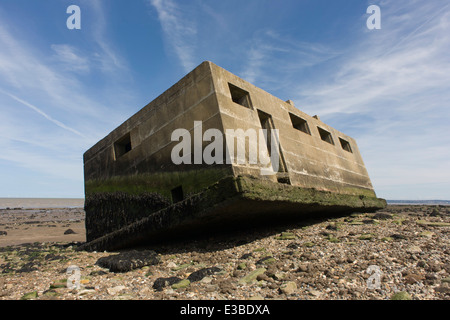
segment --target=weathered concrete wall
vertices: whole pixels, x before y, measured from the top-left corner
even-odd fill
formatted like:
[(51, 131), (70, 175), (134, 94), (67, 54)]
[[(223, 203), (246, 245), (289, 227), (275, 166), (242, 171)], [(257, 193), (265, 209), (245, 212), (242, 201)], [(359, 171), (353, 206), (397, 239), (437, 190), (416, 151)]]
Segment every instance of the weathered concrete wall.
[[(219, 165), (174, 165), (171, 159), (172, 148), (179, 142), (171, 142), (172, 131), (181, 128), (187, 129), (193, 137), (194, 121), (202, 121), (203, 132), (211, 127), (223, 130), (216, 98), (209, 63), (203, 63), (173, 86), (126, 121), (91, 148), (84, 155), (86, 228), (88, 241), (123, 227), (191, 194), (196, 193), (224, 177), (233, 175), (231, 166)], [(181, 194), (175, 200), (171, 190), (181, 187)], [(194, 142), (192, 138), (192, 151)]]
[[(193, 137), (194, 121), (202, 121), (203, 132), (211, 127), (223, 130), (209, 64), (206, 61), (161, 95), (118, 127), (84, 154), (84, 165), (86, 196), (98, 192), (107, 192), (120, 191), (133, 193), (150, 192), (157, 192), (162, 193), (170, 198), (170, 190), (182, 184), (185, 194), (196, 192), (213, 183), (223, 175), (232, 175), (231, 167), (218, 165), (214, 166), (199, 165), (181, 166), (174, 165), (171, 159), (172, 148), (179, 142), (171, 141), (172, 132), (176, 129), (183, 128), (189, 130)], [(132, 150), (118, 157), (115, 145), (129, 135)]]
[[(88, 241), (104, 243), (98, 247), (118, 247), (144, 239), (150, 230), (155, 238), (166, 231), (177, 232), (182, 229), (213, 226), (220, 227), (225, 220), (232, 224), (251, 212), (253, 217), (283, 213), (296, 217), (303, 212), (314, 212), (318, 210), (354, 211), (360, 209), (375, 209), (385, 206), (384, 200), (377, 199), (355, 141), (350, 137), (297, 109), (289, 102), (285, 102), (258, 88), (210, 62), (204, 62), (173, 86), (126, 121), (91, 148), (84, 154), (86, 227)], [(261, 164), (193, 164), (175, 165), (171, 159), (172, 149), (180, 142), (170, 139), (175, 129), (187, 129), (191, 136), (191, 150), (194, 151), (194, 121), (202, 121), (202, 134), (209, 129), (217, 129), (224, 133), (226, 129), (258, 130), (263, 128), (279, 129), (282, 169), (277, 175), (261, 176)], [(320, 135), (319, 128), (329, 133), (334, 143), (328, 143), (326, 137)], [(253, 180), (245, 179), (241, 176), (253, 176)], [(202, 143), (203, 148), (211, 143), (207, 141)]]
[[(212, 65), (214, 84), (217, 94), (221, 116), (224, 128), (253, 128), (257, 130), (262, 128), (258, 113), (258, 109), (272, 116), (274, 128), (279, 130), (279, 136), (282, 156), (292, 185), (349, 194), (363, 194), (369, 196), (375, 196), (372, 185), (355, 140), (341, 132), (327, 125), (321, 121), (299, 110), (289, 103), (281, 100), (220, 67)], [(229, 84), (236, 86), (248, 92), (252, 105), (251, 109), (232, 101)], [(259, 176), (261, 165), (247, 164), (241, 165), (233, 164), (235, 175), (244, 174)], [(309, 128), (309, 134), (294, 128), (291, 118), (290, 113), (306, 121)], [(318, 128), (322, 128), (331, 134), (334, 145), (322, 140)], [(344, 149), (340, 142), (341, 138), (350, 144), (351, 152)]]

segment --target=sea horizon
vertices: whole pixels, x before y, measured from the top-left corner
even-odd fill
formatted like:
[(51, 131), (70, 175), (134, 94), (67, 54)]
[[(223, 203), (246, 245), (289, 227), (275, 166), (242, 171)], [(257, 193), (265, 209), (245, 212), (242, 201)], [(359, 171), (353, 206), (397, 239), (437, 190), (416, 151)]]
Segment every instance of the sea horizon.
[(35, 198), (5, 197), (0, 197), (0, 209), (16, 209), (45, 208), (80, 208), (84, 207), (84, 203), (85, 199), (83, 198)]
[[(85, 199), (83, 198), (60, 198), (56, 197), (52, 198), (24, 197), (0, 197), (0, 209), (18, 209), (41, 208), (83, 208)], [(389, 205), (450, 205), (450, 200), (386, 200)]]

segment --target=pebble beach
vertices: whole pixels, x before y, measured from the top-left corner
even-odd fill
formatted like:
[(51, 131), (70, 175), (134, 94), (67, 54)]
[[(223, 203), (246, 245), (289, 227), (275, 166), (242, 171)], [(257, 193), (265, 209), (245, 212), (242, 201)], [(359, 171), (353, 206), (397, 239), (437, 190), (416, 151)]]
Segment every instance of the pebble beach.
[(386, 209), (373, 213), (354, 213), (346, 216), (309, 218), (294, 223), (263, 228), (251, 228), (230, 233), (140, 248), (132, 248), (118, 252), (91, 252), (77, 250), (84, 241), (84, 211), (82, 207), (50, 208), (0, 208), (0, 300), (276, 300), (449, 300), (450, 293), (450, 207), (439, 205), (389, 205)]

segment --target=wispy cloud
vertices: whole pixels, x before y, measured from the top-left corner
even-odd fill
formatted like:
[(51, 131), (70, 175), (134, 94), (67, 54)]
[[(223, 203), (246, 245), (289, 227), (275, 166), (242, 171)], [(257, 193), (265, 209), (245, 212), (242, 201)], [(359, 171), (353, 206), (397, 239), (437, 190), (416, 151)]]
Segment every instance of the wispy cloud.
[[(369, 110), (381, 100), (388, 100), (397, 101), (414, 96), (430, 95), (430, 89), (434, 90), (433, 96), (437, 98), (436, 102), (442, 99), (440, 95), (435, 94), (436, 90), (441, 90), (443, 95), (450, 84), (447, 80), (449, 79), (450, 62), (448, 58), (449, 40), (449, 6), (441, 7), (437, 2), (417, 3), (408, 4), (407, 18), (398, 18), (398, 3), (385, 0), (383, 8), (383, 28), (379, 31), (364, 32), (359, 43), (354, 46), (352, 52), (341, 59), (339, 65), (325, 81), (319, 84), (314, 83), (310, 85), (303, 83), (299, 88), (297, 98), (323, 114)], [(428, 112), (433, 105), (428, 104), (427, 108)], [(401, 102), (398, 107), (405, 106)]]
[(71, 71), (82, 74), (86, 74), (90, 72), (90, 67), (89, 60), (87, 57), (80, 53), (78, 49), (70, 45), (64, 44), (56, 45), (58, 44), (54, 44), (50, 47), (55, 53), (54, 57), (57, 63), (61, 64), (61, 69), (67, 71)]
[(282, 34), (274, 30), (266, 29), (256, 31), (243, 49), (242, 56), (246, 66), (240, 74), (246, 80), (257, 85), (269, 88), (276, 91), (292, 83), (293, 77), (301, 75), (305, 69), (311, 68), (335, 57), (339, 54), (336, 50), (319, 43), (311, 43), (298, 40)]
[[(393, 197), (403, 198), (408, 197), (413, 198), (428, 197), (432, 194), (442, 194), (442, 183), (450, 181), (450, 137), (446, 134), (450, 117), (450, 61), (448, 57), (450, 50), (450, 6), (435, 2), (412, 2), (405, 6), (395, 1), (383, 1), (381, 5), (382, 13), (382, 29), (371, 31), (362, 29), (360, 41), (356, 42), (351, 53), (340, 57), (336, 67), (318, 82), (303, 81), (293, 91), (294, 100), (307, 112), (321, 115), (323, 119), (355, 136), (365, 157), (368, 168), (375, 186), (382, 195), (389, 194)], [(363, 119), (360, 123), (354, 122), (350, 125), (351, 119)], [(412, 188), (414, 181), (423, 188)], [(399, 187), (394, 191), (391, 185)]]
[(108, 39), (107, 32), (108, 24), (105, 15), (106, 8), (105, 1), (99, 0), (85, 0), (85, 4), (93, 10), (95, 18), (94, 22), (95, 26), (92, 30), (92, 37), (98, 49), (95, 53), (94, 57), (101, 67), (103, 72), (106, 72), (112, 74), (116, 74), (120, 77), (128, 76), (128, 65), (125, 59), (122, 58), (117, 52), (117, 48), (114, 47)]
[(188, 19), (188, 15), (186, 11), (189, 9), (185, 7), (181, 10), (180, 4), (170, 0), (150, 0), (150, 4), (156, 9), (161, 26), (169, 46), (170, 46), (180, 61), (182, 66), (186, 72), (191, 71), (196, 65), (195, 51), (197, 28), (193, 19)]
[[(82, 156), (85, 151), (122, 121), (127, 108), (122, 96), (132, 96), (130, 88), (123, 84), (131, 77), (126, 62), (109, 42), (106, 30), (106, 21), (99, 2), (93, 1), (86, 5), (99, 6), (91, 12), (91, 17), (98, 15), (99, 19), (93, 19), (92, 26), (93, 34), (88, 33), (84, 40), (89, 45), (77, 46), (75, 41), (70, 44), (64, 43), (34, 42), (27, 38), (26, 31), (18, 25), (14, 26), (0, 10), (0, 110), (0, 146), (2, 150), (0, 160), (14, 167), (25, 168), (37, 176), (49, 176), (66, 181), (75, 181), (80, 197), (83, 192)], [(8, 168), (0, 167), (0, 172), (4, 172)], [(92, 79), (98, 82), (92, 87)], [(120, 86), (113, 85), (120, 82)]]

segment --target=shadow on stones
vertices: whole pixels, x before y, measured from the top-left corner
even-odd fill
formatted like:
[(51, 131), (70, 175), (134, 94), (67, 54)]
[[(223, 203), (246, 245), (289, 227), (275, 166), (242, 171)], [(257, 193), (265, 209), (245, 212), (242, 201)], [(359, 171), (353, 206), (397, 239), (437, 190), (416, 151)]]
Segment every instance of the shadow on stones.
[[(251, 225), (244, 223), (239, 225), (225, 226), (219, 230), (212, 228), (209, 230), (201, 229), (194, 233), (187, 235), (173, 236), (165, 238), (162, 241), (143, 244), (118, 251), (131, 250), (131, 249), (142, 250), (150, 249), (161, 254), (171, 254), (191, 252), (214, 252), (244, 245), (266, 237), (274, 236), (291, 229), (297, 229), (321, 223), (328, 220), (347, 216), (355, 212), (335, 213), (316, 213), (318, 212), (304, 215), (301, 220), (291, 218), (275, 221), (253, 221)], [(291, 241), (285, 241), (287, 245), (296, 239)]]

